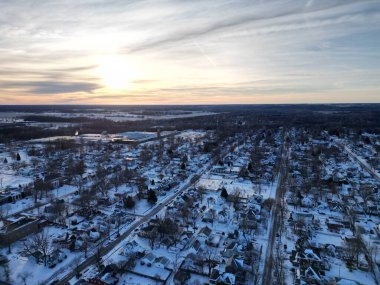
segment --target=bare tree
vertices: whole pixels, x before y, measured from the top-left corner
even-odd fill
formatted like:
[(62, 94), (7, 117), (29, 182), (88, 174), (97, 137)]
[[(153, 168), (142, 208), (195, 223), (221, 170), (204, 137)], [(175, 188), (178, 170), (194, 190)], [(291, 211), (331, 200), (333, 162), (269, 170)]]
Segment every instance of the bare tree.
[(179, 211), (179, 213), (182, 219), (184, 225), (188, 226), (188, 224), (190, 212), (189, 206), (186, 204), (184, 204)]
[(121, 180), (119, 175), (117, 174), (115, 174), (110, 180), (110, 182), (115, 189), (116, 193), (118, 191), (118, 187), (122, 184), (122, 180)]
[(53, 220), (56, 221), (61, 224), (64, 225), (66, 224), (64, 214), (66, 213), (67, 209), (66, 202), (65, 204), (64, 200), (54, 200), (50, 202), (52, 215), (53, 215)]
[(201, 202), (203, 202), (203, 196), (206, 192), (206, 190), (203, 186), (199, 186), (198, 189), (198, 193), (200, 194), (201, 198)]
[(208, 246), (205, 251), (203, 258), (203, 264), (207, 265), (208, 269), (208, 275), (210, 276), (212, 268), (217, 264), (216, 259), (215, 261), (217, 254), (217, 248), (213, 248)]
[(148, 236), (146, 236), (149, 241), (149, 246), (150, 244), (151, 249), (154, 249), (155, 243), (158, 237), (158, 235), (157, 228), (155, 228), (146, 235)]
[(240, 189), (236, 188), (235, 188), (233, 193), (230, 195), (229, 196), (232, 200), (233, 205), (235, 210), (238, 210), (240, 206), (241, 194)]
[(33, 255), (37, 252), (41, 253), (44, 263), (45, 267), (47, 264), (47, 258), (52, 251), (53, 251), (52, 240), (51, 236), (47, 234), (46, 230), (41, 232), (37, 234), (36, 234), (26, 241), (24, 243), (24, 251), (29, 254)]
[(136, 182), (138, 190), (137, 198), (142, 199), (144, 195), (144, 193), (147, 189), (146, 182), (146, 178), (142, 176), (140, 176), (136, 178)]
[(346, 252), (349, 258), (351, 258), (356, 264), (357, 267), (359, 264), (359, 255), (364, 252), (365, 252), (365, 246), (362, 238), (360, 234), (358, 234), (353, 238), (349, 240), (346, 240), (345, 243)]
[(115, 217), (116, 221), (117, 235), (120, 236), (120, 227), (121, 227), (123, 220), (122, 222), (122, 218), (120, 214)]

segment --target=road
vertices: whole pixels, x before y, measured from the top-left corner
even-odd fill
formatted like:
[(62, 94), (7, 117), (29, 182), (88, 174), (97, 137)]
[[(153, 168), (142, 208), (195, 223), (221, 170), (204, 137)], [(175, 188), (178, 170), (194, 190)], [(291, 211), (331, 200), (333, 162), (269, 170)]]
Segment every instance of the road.
[[(366, 160), (360, 157), (353, 152), (345, 143), (337, 141), (335, 141), (336, 143), (339, 147), (344, 149), (352, 159), (356, 161), (363, 169), (367, 170), (367, 171), (373, 178), (379, 182), (380, 182), (380, 175), (371, 168), (368, 164)], [(377, 284), (380, 284), (380, 270), (375, 260), (372, 260), (373, 272), (375, 279)], [(368, 256), (372, 256), (368, 253), (368, 249), (366, 248)]]
[(262, 277), (262, 285), (272, 285), (273, 261), (273, 249), (277, 232), (279, 227), (281, 223), (280, 211), (282, 198), (284, 194), (284, 183), (286, 178), (287, 168), (287, 163), (289, 155), (288, 144), (284, 142), (281, 153), (281, 157), (280, 168), (278, 176), (278, 182), (276, 190), (275, 201), (272, 207), (272, 212), (269, 237), (265, 260), (264, 269)]
[(371, 168), (368, 164), (365, 159), (362, 158), (357, 155), (345, 144), (341, 142), (336, 141), (336, 143), (339, 147), (344, 149), (348, 154), (350, 156), (364, 169), (369, 173), (371, 174), (373, 178), (380, 182), (380, 175)]
[[(60, 279), (57, 284), (65, 284), (73, 278), (77, 273), (82, 271), (91, 265), (95, 264), (98, 258), (104, 256), (112, 251), (116, 252), (120, 247), (117, 247), (118, 244), (125, 239), (134, 232), (134, 230), (152, 218), (177, 197), (187, 190), (192, 184), (191, 179), (196, 175), (201, 175), (210, 169), (212, 165), (211, 162), (207, 164), (196, 173), (189, 177), (188, 177), (186, 181), (177, 192), (170, 196), (165, 199), (161, 202), (147, 214), (139, 220), (130, 226), (130, 228), (113, 241), (106, 246), (101, 248), (99, 252), (94, 254), (89, 257), (73, 270)], [(47, 280), (49, 282), (55, 280), (58, 276), (53, 276)]]

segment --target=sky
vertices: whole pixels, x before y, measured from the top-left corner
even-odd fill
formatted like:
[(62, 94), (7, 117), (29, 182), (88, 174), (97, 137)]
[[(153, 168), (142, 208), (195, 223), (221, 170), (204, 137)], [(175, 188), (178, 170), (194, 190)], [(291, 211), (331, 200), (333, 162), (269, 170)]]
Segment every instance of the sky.
[(0, 104), (210, 104), (315, 103), (380, 103), (380, 0), (304, 0), (229, 0), (152, 0), (68, 0), (62, 1), (0, 0)]

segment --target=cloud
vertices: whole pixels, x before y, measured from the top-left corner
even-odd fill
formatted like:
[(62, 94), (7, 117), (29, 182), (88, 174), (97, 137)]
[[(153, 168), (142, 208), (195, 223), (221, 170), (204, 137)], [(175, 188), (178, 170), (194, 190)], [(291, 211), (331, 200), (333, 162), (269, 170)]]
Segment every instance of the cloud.
[[(253, 24), (263, 22), (267, 22), (270, 20), (285, 20), (289, 17), (299, 16), (302, 15), (304, 21), (283, 27), (283, 25), (271, 27), (271, 25), (266, 27), (266, 32), (280, 32), (286, 30), (292, 30), (315, 26), (322, 26), (337, 23), (341, 23), (352, 20), (349, 15), (344, 15), (338, 19), (334, 18), (327, 19), (323, 19), (319, 21), (313, 21), (311, 18), (307, 19), (308, 16), (313, 17), (313, 14), (336, 9), (336, 8), (350, 6), (356, 6), (352, 4), (357, 4), (357, 1), (343, 1), (339, 2), (329, 1), (326, 5), (314, 7), (315, 6), (309, 4), (305, 6), (295, 5), (283, 5), (281, 9), (274, 9), (268, 13), (264, 14), (254, 13), (246, 15), (237, 14), (232, 17), (226, 17), (214, 22), (207, 23), (203, 26), (196, 29), (190, 29), (183, 31), (175, 31), (175, 33), (171, 35), (153, 39), (131, 48), (126, 48), (127, 53), (133, 53), (164, 46), (169, 44), (173, 44), (187, 40), (209, 35), (213, 33), (219, 32), (249, 24)], [(360, 3), (362, 4), (365, 2), (374, 2), (372, 1), (364, 1)]]
[(40, 95), (49, 94), (62, 94), (69, 93), (84, 92), (89, 93), (101, 87), (100, 85), (92, 83), (80, 82), (65, 82), (43, 81), (31, 81), (29, 82), (16, 82), (0, 83), (0, 86), (7, 88), (25, 88), (30, 92), (34, 94), (42, 94)]
[[(126, 1), (122, 0), (44, 1), (20, 0), (16, 1), (3, 1), (0, 13), (0, 102), (18, 94), (27, 98), (36, 98), (40, 95), (42, 100), (48, 100), (48, 94), (59, 94), (60, 100), (103, 102), (120, 100), (161, 102), (203, 100), (229, 97), (231, 102), (242, 99), (241, 94), (248, 98), (290, 95), (339, 93), (344, 99), (347, 93), (363, 90), (380, 91), (379, 75), (380, 71), (380, 24), (380, 2), (376, 0), (320, 0), (316, 1), (280, 0), (196, 0), (192, 1), (172, 0), (146, 0)], [(127, 94), (115, 94), (103, 87), (103, 80), (97, 72), (102, 57), (113, 56), (125, 58), (133, 75), (128, 78), (131, 88)]]

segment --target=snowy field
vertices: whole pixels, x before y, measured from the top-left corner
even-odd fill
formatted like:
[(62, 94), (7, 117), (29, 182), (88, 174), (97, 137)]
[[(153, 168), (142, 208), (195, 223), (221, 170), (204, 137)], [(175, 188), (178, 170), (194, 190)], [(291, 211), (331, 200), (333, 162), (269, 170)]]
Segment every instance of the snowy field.
[(79, 118), (81, 117), (95, 119), (105, 119), (117, 122), (130, 121), (137, 121), (154, 119), (155, 120), (160, 120), (175, 119), (195, 117), (202, 116), (208, 116), (218, 114), (213, 112), (194, 111), (188, 112), (179, 112), (178, 110), (170, 112), (163, 113), (161, 116), (160, 114), (154, 115), (148, 115), (135, 113), (125, 112), (109, 111), (103, 110), (99, 110), (96, 112), (78, 112), (80, 111), (74, 113), (56, 112), (28, 113), (24, 112), (2, 112), (0, 115), (0, 120), (5, 122), (8, 120), (14, 121), (21, 117), (37, 115), (40, 116), (50, 116), (64, 118)]
[(275, 190), (277, 186), (277, 179), (274, 183), (266, 184), (253, 184), (250, 180), (246, 180), (241, 178), (229, 178), (225, 176), (221, 176), (213, 174), (204, 174), (198, 182), (198, 186), (210, 191), (217, 191), (222, 188), (225, 188), (229, 194), (239, 191), (242, 197), (248, 197), (253, 194), (257, 194), (262, 195), (264, 199), (271, 198), (275, 198)]

